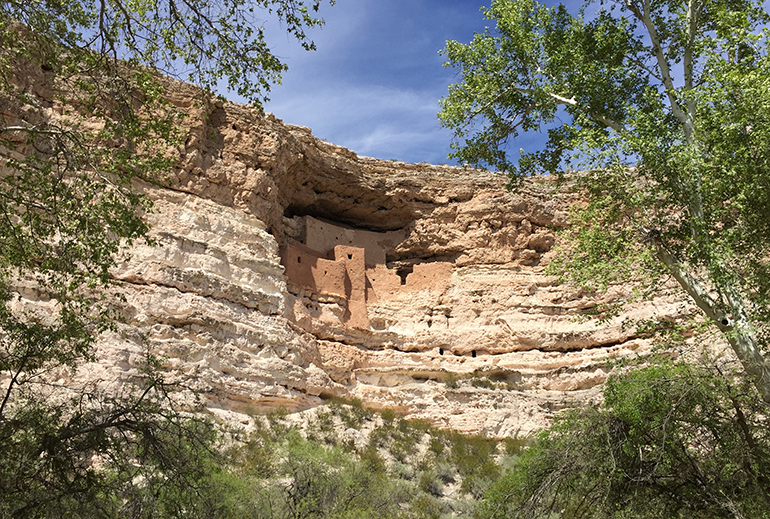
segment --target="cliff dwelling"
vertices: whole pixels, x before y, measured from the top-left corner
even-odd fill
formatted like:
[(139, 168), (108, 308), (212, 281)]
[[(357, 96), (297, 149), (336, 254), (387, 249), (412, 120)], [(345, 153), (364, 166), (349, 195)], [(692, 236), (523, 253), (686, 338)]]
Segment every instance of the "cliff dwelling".
[[(634, 336), (625, 319), (676, 318), (689, 310), (673, 291), (651, 301), (634, 301), (620, 314), (599, 326), (586, 318), (600, 305), (626, 296), (622, 286), (600, 302), (594, 294), (560, 285), (544, 271), (556, 240), (555, 231), (569, 225), (569, 208), (580, 200), (562, 193), (550, 178), (528, 179), (517, 194), (508, 193), (504, 175), (470, 169), (372, 159), (315, 138), (309, 129), (291, 126), (249, 107), (226, 103), (213, 108), (195, 102), (194, 94), (175, 83), (169, 87), (190, 116), (184, 121), (190, 136), (168, 185), (137, 183), (154, 205), (146, 215), (156, 247), (139, 240), (113, 272), (125, 319), (118, 331), (99, 336), (100, 360), (75, 374), (84, 381), (119, 381), (138, 374), (148, 351), (164, 360), (171, 380), (189, 380), (208, 408), (228, 419), (281, 407), (293, 411), (320, 406), (328, 397), (356, 398), (373, 408), (391, 408), (442, 427), (496, 436), (525, 434), (542, 426), (557, 409), (596, 398), (607, 375), (607, 360), (648, 354), (654, 339)], [(24, 290), (19, 305), (45, 305), (34, 291)], [(39, 106), (51, 106), (54, 100), (45, 98)]]
[(393, 250), (406, 239), (407, 233), (404, 229), (386, 232), (377, 232), (346, 227), (307, 216), (300, 216), (301, 240), (289, 240), (282, 253), (282, 261), (290, 291), (297, 293), (304, 289), (311, 296), (336, 298), (342, 302), (345, 311), (337, 317), (340, 322), (352, 327), (365, 330), (371, 329), (366, 305), (397, 297), (402, 293), (429, 289), (440, 290), (448, 285), (452, 270), (452, 262), (429, 262), (391, 268), (387, 267), (387, 252)]

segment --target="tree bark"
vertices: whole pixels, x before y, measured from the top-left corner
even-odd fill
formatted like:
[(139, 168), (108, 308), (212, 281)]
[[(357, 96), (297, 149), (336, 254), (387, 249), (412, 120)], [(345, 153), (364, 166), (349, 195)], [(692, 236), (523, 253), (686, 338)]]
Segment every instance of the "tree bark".
[(652, 240), (658, 257), (668, 270), (701, 310), (716, 324), (725, 337), (741, 363), (744, 369), (749, 375), (765, 403), (770, 405), (770, 367), (764, 358), (754, 335), (745, 305), (735, 290), (729, 287), (727, 291), (727, 298), (733, 318), (732, 322), (698, 280), (687, 271), (662, 243), (659, 236), (655, 236)]

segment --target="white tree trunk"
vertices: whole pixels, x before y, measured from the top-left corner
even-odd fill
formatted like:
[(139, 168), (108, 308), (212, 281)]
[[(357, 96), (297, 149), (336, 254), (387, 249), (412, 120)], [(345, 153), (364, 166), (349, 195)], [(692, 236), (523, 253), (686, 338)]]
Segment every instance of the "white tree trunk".
[(653, 240), (658, 257), (664, 264), (680, 285), (690, 296), (696, 304), (721, 330), (746, 371), (752, 379), (763, 400), (770, 406), (770, 367), (762, 355), (752, 329), (744, 303), (735, 290), (731, 288), (726, 289), (728, 303), (733, 317), (732, 321), (720, 310), (719, 306), (697, 279), (689, 273), (665, 247), (658, 237)]

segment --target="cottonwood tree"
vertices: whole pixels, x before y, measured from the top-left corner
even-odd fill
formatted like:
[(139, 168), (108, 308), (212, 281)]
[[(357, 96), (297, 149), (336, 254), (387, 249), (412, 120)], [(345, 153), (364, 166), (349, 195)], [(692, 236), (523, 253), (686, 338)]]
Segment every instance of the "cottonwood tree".
[(157, 182), (174, 162), (166, 151), (179, 142), (181, 113), (165, 100), (161, 71), (202, 85), (202, 99), (221, 83), (257, 103), (286, 68), (270, 51), (264, 37), (262, 16), (271, 15), (308, 50), (315, 48), (305, 31), (322, 23), (315, 15), (323, 0), (206, 1), (198, 0), (0, 1), (0, 460), (0, 517), (96, 517), (203, 516), (194, 497), (206, 489), (202, 479), (210, 470), (211, 427), (203, 420), (176, 412), (157, 360), (148, 355), (144, 375), (115, 393), (96, 388), (60, 388), (55, 383), (62, 370), (72, 370), (92, 359), (96, 335), (116, 326), (116, 299), (111, 297), (109, 272), (132, 241), (147, 238), (148, 226), (140, 219), (150, 202), (132, 190), (131, 179), (138, 177)]
[[(746, 0), (608, 0), (585, 3), (579, 12), (571, 13), (563, 5), (548, 7), (533, 0), (495, 0), (485, 15), (496, 24), (466, 45), (450, 40), (444, 51), (449, 66), (457, 67), (462, 81), (450, 87), (439, 114), (442, 124), (454, 130), (453, 157), (470, 163), (491, 166), (509, 172), (513, 183), (524, 176), (542, 172), (561, 175), (564, 169), (584, 170), (569, 179), (577, 189), (589, 195), (589, 205), (576, 219), (573, 248), (563, 265), (569, 278), (592, 287), (620, 280), (671, 276), (726, 338), (766, 403), (770, 403), (770, 366), (763, 355), (767, 344), (770, 290), (770, 60), (767, 54), (767, 15), (761, 2)], [(514, 162), (509, 149), (517, 137), (532, 130), (548, 134), (542, 150), (524, 153)]]

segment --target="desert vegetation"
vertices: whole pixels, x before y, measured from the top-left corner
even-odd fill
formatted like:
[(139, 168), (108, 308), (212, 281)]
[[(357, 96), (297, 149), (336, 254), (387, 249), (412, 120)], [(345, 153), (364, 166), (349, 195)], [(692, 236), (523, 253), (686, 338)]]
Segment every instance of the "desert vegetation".
[(331, 403), (300, 414), (288, 414), (279, 411), (253, 417), (253, 425), (222, 435), (218, 458), (220, 462), (200, 487), (198, 516), (213, 517), (296, 518), (375, 518), (390, 517), (417, 518), (472, 517), (478, 501), (519, 454), (523, 442), (503, 441), (439, 430), (422, 421), (407, 420), (387, 408), (377, 412), (362, 407), (360, 401)]
[[(467, 45), (449, 41), (444, 55), (463, 77), (442, 103), (441, 120), (456, 132), (455, 159), (510, 171), (513, 188), (522, 177), (539, 171), (557, 175), (587, 201), (577, 209), (551, 272), (588, 290), (599, 291), (619, 281), (636, 283), (638, 297), (646, 297), (671, 279), (701, 312), (698, 330), (683, 343), (668, 333), (672, 328), (639, 324), (660, 337), (660, 354), (635, 365), (619, 365), (607, 383), (602, 404), (558, 414), (552, 427), (532, 438), (493, 439), (442, 430), (387, 409), (374, 411), (357, 402), (332, 402), (301, 414), (253, 414), (245, 428), (221, 423), (200, 406), (178, 400), (181, 384), (166, 381), (162, 360), (147, 352), (140, 373), (117, 389), (94, 385), (61, 387), (57, 377), (93, 360), (97, 335), (120, 330), (120, 306), (110, 273), (131, 243), (148, 239), (148, 200), (134, 191), (132, 181), (160, 182), (173, 163), (164, 151), (179, 144), (181, 112), (166, 101), (158, 74), (184, 62), (205, 104), (220, 81), (257, 103), (286, 67), (269, 51), (251, 5), (243, 2), (0, 2), (0, 468), (0, 518), (376, 518), (507, 517), (534, 518), (758, 518), (770, 516), (770, 439), (766, 413), (770, 395), (768, 356), (770, 284), (768, 213), (770, 202), (768, 15), (762, 2), (607, 0), (591, 16), (526, 0), (496, 0), (485, 13), (496, 26)], [(305, 49), (314, 48), (304, 30), (322, 23), (314, 15), (322, 1), (270, 0), (257, 5), (277, 15)], [(549, 139), (542, 151), (523, 154), (515, 165), (507, 156), (509, 140), (525, 130), (546, 130)], [(58, 119), (27, 90), (29, 78), (39, 78), (66, 108)], [(446, 378), (445, 385), (509, 392), (511, 386), (480, 374), (463, 379)], [(21, 294), (35, 294), (36, 308), (19, 303)], [(688, 362), (671, 360), (686, 347)]]

